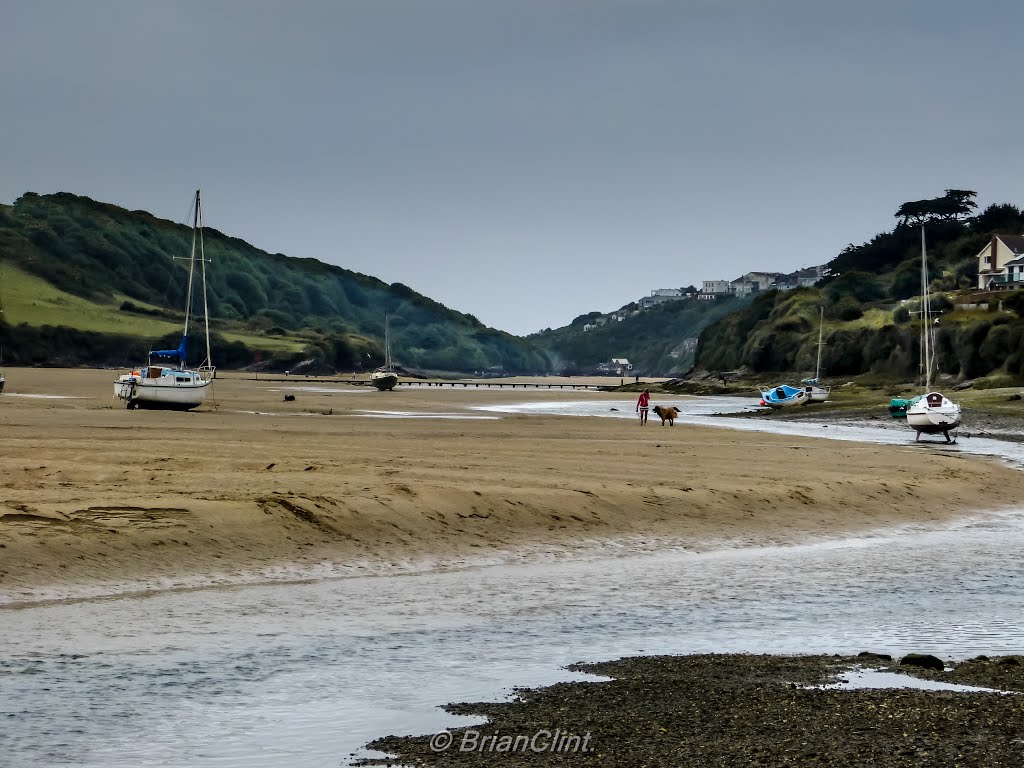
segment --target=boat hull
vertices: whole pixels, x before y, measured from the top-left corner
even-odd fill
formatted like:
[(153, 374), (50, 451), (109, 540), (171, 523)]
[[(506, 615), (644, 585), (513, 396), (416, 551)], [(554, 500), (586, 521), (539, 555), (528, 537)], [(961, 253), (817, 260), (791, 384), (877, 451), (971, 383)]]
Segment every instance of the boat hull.
[(786, 408), (805, 404), (809, 402), (809, 396), (807, 391), (803, 388), (798, 389), (787, 385), (782, 385), (771, 389), (759, 390), (761, 394), (764, 405), (774, 409)]
[(939, 393), (929, 393), (916, 402), (908, 406), (906, 413), (907, 423), (910, 428), (924, 434), (945, 433), (958, 427), (961, 421), (961, 411), (959, 405), (950, 401)]
[(0, 392), (2, 392), (4, 388), (5, 382), (5, 378), (2, 376), (0, 376)]
[(808, 402), (824, 402), (828, 400), (830, 396), (830, 387), (810, 386), (806, 386), (805, 391), (807, 395)]
[(391, 372), (382, 372), (378, 371), (371, 374), (370, 381), (373, 386), (382, 391), (389, 391), (394, 389), (398, 382), (398, 374)]
[[(125, 402), (128, 409), (190, 410), (203, 404), (213, 380), (204, 378), (193, 372), (172, 372), (171, 375), (148, 379), (141, 376), (131, 374), (120, 377), (114, 384), (114, 395)], [(177, 377), (173, 375), (182, 373), (194, 374), (187, 377), (183, 376)]]

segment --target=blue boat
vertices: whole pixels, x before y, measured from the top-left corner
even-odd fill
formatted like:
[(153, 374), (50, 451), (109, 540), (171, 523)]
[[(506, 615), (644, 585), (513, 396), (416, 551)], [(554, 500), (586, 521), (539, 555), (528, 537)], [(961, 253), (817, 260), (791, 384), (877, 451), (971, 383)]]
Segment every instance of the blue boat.
[(810, 396), (806, 388), (783, 384), (769, 389), (759, 389), (763, 404), (772, 408), (781, 408), (805, 404), (810, 401)]

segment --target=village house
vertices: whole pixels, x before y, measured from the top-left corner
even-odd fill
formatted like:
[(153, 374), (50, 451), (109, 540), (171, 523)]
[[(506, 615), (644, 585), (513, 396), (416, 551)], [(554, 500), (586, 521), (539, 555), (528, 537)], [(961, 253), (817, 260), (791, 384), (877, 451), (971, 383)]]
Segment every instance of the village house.
[(660, 303), (686, 298), (685, 292), (679, 288), (654, 289), (649, 296), (642, 297), (637, 303), (641, 309), (646, 309)]
[(750, 272), (730, 282), (730, 292), (738, 296), (747, 296), (765, 290), (779, 278), (783, 276), (779, 273)]
[(978, 279), (977, 288), (983, 290), (1000, 290), (1024, 287), (1024, 236), (994, 234), (990, 241), (978, 255)]
[(706, 280), (702, 282), (702, 287), (697, 296), (698, 299), (708, 300), (731, 293), (730, 282), (726, 280)]

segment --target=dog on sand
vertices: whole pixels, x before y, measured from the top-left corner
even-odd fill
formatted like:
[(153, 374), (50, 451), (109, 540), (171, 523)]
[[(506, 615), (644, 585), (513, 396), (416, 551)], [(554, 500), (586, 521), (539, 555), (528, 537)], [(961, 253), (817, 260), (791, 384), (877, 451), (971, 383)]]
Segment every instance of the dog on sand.
[(678, 409), (674, 407), (668, 407), (656, 406), (652, 409), (662, 419), (662, 426), (664, 426), (667, 420), (669, 426), (674, 426), (674, 421), (679, 415)]

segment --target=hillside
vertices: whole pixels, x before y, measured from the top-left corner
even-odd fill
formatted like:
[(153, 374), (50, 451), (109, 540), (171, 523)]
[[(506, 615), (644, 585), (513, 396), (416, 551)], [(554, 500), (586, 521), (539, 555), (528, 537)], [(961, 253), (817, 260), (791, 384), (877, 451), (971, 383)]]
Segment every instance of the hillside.
[[(670, 376), (684, 373), (692, 367), (699, 333), (708, 325), (749, 303), (749, 299), (726, 296), (711, 300), (684, 299), (665, 302), (641, 311), (615, 313), (611, 318), (595, 312), (577, 317), (569, 326), (536, 334), (528, 338), (549, 352), (557, 368), (573, 373), (586, 373), (612, 358), (628, 358), (634, 366), (633, 374)], [(622, 316), (621, 322), (614, 315)]]
[(977, 256), (994, 233), (1015, 235), (1024, 232), (1024, 216), (1014, 205), (994, 205), (976, 217), (927, 214), (907, 218), (906, 203), (897, 215), (905, 217), (892, 231), (879, 234), (866, 244), (848, 247), (828, 264), (829, 276), (812, 288), (769, 292), (758, 296), (749, 306), (706, 327), (700, 338), (694, 364), (702, 371), (809, 372), (814, 370), (820, 306), (825, 308), (823, 375), (850, 377), (865, 374), (884, 379), (909, 381), (918, 375), (920, 329), (915, 313), (920, 308), (920, 226), (925, 227), (930, 277), (930, 305), (942, 313), (935, 334), (939, 372), (964, 380), (988, 376), (1016, 379), (1024, 374), (1024, 292), (1012, 291), (977, 297)]
[[(0, 206), (0, 340), (7, 363), (44, 364), (136, 364), (150, 349), (177, 345), (185, 299), (187, 258), (191, 248), (192, 228), (68, 193), (45, 195), (26, 193), (11, 206)], [(206, 227), (204, 237), (215, 365), (238, 368), (261, 360), (275, 367), (292, 367), (297, 361), (313, 359), (318, 367), (332, 369), (374, 368), (382, 362), (384, 314), (391, 316), (392, 351), (397, 362), (406, 367), (468, 372), (492, 367), (519, 374), (547, 370), (549, 361), (542, 351), (518, 337), (483, 326), (475, 317), (449, 309), (399, 283), (389, 285), (375, 278), (314, 260), (267, 253), (241, 240)]]

